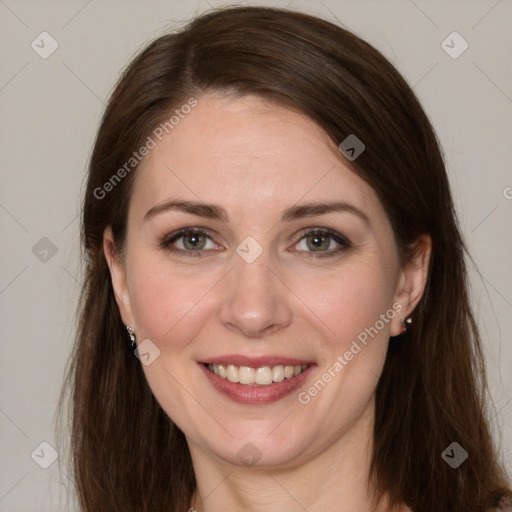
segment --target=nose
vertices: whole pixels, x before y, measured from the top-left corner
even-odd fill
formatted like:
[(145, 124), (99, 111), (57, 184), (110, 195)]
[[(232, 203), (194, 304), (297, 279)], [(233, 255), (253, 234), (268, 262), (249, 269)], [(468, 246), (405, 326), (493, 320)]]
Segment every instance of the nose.
[(292, 315), (291, 302), (293, 294), (290, 290), (278, 276), (276, 270), (270, 268), (268, 259), (263, 252), (254, 262), (248, 263), (237, 255), (234, 256), (234, 269), (228, 274), (224, 287), (223, 302), (219, 313), (220, 320), (228, 329), (233, 330), (249, 338), (260, 338), (285, 328), (291, 323)]

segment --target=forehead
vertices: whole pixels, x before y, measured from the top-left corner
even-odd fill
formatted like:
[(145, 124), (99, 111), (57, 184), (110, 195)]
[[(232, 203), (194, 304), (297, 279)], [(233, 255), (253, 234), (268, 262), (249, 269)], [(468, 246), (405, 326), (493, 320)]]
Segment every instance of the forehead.
[(339, 159), (336, 147), (319, 126), (306, 116), (255, 96), (233, 97), (213, 95), (197, 97), (197, 105), (186, 114), (181, 115), (178, 123), (161, 136), (161, 140), (153, 136), (155, 146), (139, 166), (133, 192), (133, 207), (146, 209), (175, 195), (191, 199), (225, 204), (227, 209), (246, 211), (249, 207), (258, 210), (287, 206), (302, 201), (329, 201), (346, 200), (374, 215), (382, 214), (383, 210), (372, 188)]

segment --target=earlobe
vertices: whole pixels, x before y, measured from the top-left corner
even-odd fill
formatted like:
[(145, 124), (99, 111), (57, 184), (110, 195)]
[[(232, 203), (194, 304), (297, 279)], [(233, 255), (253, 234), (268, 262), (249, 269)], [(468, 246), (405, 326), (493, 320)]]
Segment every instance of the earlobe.
[(428, 276), (432, 244), (431, 237), (426, 234), (419, 236), (414, 245), (414, 254), (412, 258), (401, 270), (397, 285), (395, 296), (395, 300), (401, 303), (402, 308), (392, 323), (391, 330), (391, 336), (395, 336), (403, 332), (403, 322), (412, 312), (419, 302), (424, 292)]
[(118, 306), (123, 323), (133, 326), (133, 319), (127, 284), (125, 267), (116, 251), (115, 243), (112, 231), (110, 225), (104, 230), (103, 241), (103, 249), (105, 258), (109, 269), (116, 302)]

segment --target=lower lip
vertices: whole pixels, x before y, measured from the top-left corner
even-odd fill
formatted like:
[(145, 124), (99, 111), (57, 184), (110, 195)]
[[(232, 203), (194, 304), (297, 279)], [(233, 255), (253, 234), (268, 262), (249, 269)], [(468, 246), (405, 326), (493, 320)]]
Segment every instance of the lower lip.
[(291, 393), (299, 387), (307, 377), (314, 365), (309, 366), (297, 376), (266, 386), (258, 386), (246, 385), (232, 382), (215, 374), (208, 369), (205, 364), (199, 364), (204, 373), (209, 381), (215, 389), (234, 401), (243, 404), (268, 404), (279, 400)]

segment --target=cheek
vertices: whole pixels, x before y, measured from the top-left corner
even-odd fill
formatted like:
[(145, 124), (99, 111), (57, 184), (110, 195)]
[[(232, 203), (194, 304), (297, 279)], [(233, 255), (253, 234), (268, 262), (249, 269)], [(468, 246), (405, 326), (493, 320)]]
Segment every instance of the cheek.
[[(213, 315), (223, 306), (218, 299), (218, 290), (222, 288), (225, 294), (229, 294), (220, 282), (224, 273), (218, 269), (197, 271), (190, 268), (180, 270), (164, 259), (142, 252), (132, 257), (129, 285), (132, 307), (137, 323), (139, 334), (172, 351), (184, 348), (202, 328), (201, 324), (207, 322), (214, 323)], [(375, 257), (357, 259), (329, 272), (320, 272), (314, 268), (303, 268), (287, 280), (287, 284), (299, 300), (295, 300), (292, 293), (288, 305), (296, 318), (306, 319), (310, 324), (314, 324), (325, 334), (319, 337), (324, 345), (328, 338), (333, 349), (345, 351), (353, 339), (373, 326), (390, 307), (393, 295), (389, 269)], [(388, 323), (381, 327), (380, 323), (376, 326), (387, 336), (389, 329)]]
[(365, 409), (374, 392), (386, 358), (391, 322), (397, 313), (397, 309), (393, 307), (393, 290), (392, 273), (384, 271), (384, 267), (379, 260), (361, 262), (344, 268), (335, 278), (325, 282), (317, 281), (316, 292), (309, 294), (310, 300), (307, 305), (315, 312), (325, 325), (323, 329), (325, 335), (318, 347), (318, 353), (322, 355), (319, 371), (315, 380), (308, 383), (299, 396), (300, 403), (314, 410), (317, 415), (325, 420), (325, 429), (333, 435), (340, 429), (346, 429)]
[[(331, 269), (296, 263), (295, 272), (282, 272), (281, 276), (286, 284), (281, 291), (291, 312), (291, 323), (285, 328), (290, 340), (305, 339), (314, 340), (310, 346), (302, 346), (303, 353), (313, 355), (319, 362), (318, 379), (327, 374), (329, 381), (324, 388), (311, 381), (292, 398), (292, 404), (299, 418), (307, 418), (308, 426), (281, 428), (267, 442), (287, 444), (290, 438), (297, 438), (297, 446), (302, 446), (304, 436), (316, 436), (320, 429), (327, 442), (349, 426), (365, 407), (377, 384), (386, 352), (389, 324), (385, 323), (376, 336), (367, 333), (367, 345), (360, 342), (360, 335), (371, 329), (392, 304), (392, 288), (390, 274), (376, 255), (368, 255)], [(200, 397), (203, 390), (196, 387), (194, 358), (203, 353), (211, 335), (222, 337), (225, 329), (218, 319), (223, 302), (237, 291), (237, 281), (223, 278), (229, 267), (195, 269), (182, 267), (146, 253), (132, 258), (129, 287), (133, 310), (140, 335), (155, 342), (162, 352), (158, 363), (144, 368), (150, 386), (156, 398), (176, 424), (189, 434), (201, 439), (205, 436), (202, 425), (210, 425), (211, 420), (190, 396)], [(243, 436), (246, 431), (240, 419), (226, 413), (222, 420), (237, 427)], [(344, 358), (342, 370), (333, 368), (339, 357)], [(299, 401), (299, 392), (309, 401)], [(354, 340), (359, 340), (359, 349), (353, 347)], [(248, 422), (247, 433), (254, 427)], [(319, 421), (311, 421), (312, 414)]]
[(315, 280), (315, 285), (306, 289), (298, 281), (296, 286), (302, 286), (302, 296), (307, 297), (307, 304), (323, 321), (325, 325), (329, 330), (333, 346), (337, 351), (347, 350), (353, 339), (363, 338), (368, 329), (375, 335), (375, 324), (380, 337), (387, 340), (389, 335), (390, 321), (395, 314), (394, 310), (390, 311), (393, 301), (394, 291), (392, 277), (392, 272), (386, 271), (385, 265), (375, 258), (365, 260), (361, 259), (340, 269), (337, 273), (330, 274), (328, 278)]
[[(159, 262), (150, 263), (146, 258), (145, 263), (135, 261), (134, 263), (130, 288), (130, 297), (135, 318), (141, 335), (152, 340), (159, 345), (165, 344), (171, 337), (176, 348), (181, 348), (193, 335), (187, 317), (200, 302), (212, 285), (207, 276), (201, 278), (188, 276), (184, 277), (170, 271), (170, 266)], [(175, 335), (186, 323), (188, 334), (186, 338)]]
[(152, 250), (142, 251), (132, 253), (129, 270), (129, 291), (131, 304), (137, 328), (137, 337), (141, 340), (148, 339), (157, 345), (160, 351), (160, 362), (169, 370), (178, 375), (184, 375), (194, 367), (194, 361), (203, 348), (199, 340), (206, 340), (209, 326), (215, 323), (215, 315), (220, 306), (218, 292), (223, 277), (228, 269), (224, 268), (208, 268), (204, 266), (185, 263), (181, 265), (163, 255)]

